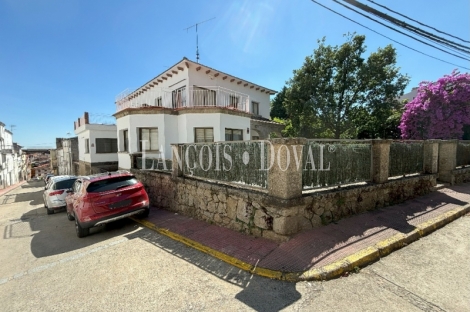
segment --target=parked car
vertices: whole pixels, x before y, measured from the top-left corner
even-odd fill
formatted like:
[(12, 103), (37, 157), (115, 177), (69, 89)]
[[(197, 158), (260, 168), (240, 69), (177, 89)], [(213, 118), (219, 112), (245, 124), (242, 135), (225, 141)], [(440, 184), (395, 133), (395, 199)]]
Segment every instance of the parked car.
[(137, 177), (126, 171), (112, 172), (94, 175), (78, 177), (68, 194), (66, 198), (67, 212), (67, 216), (70, 221), (75, 220), (76, 233), (79, 238), (89, 235), (89, 229), (95, 226), (101, 225), (131, 216), (136, 215), (140, 217), (147, 217), (149, 214), (149, 198), (142, 183), (135, 178)]
[(48, 183), (50, 178), (54, 176), (53, 174), (47, 174), (44, 178), (44, 182), (47, 186), (47, 182)]
[(43, 194), (44, 206), (47, 210), (47, 214), (53, 214), (55, 211), (66, 207), (66, 203), (65, 200), (67, 193), (66, 191), (70, 189), (77, 178), (76, 176), (71, 176), (68, 175), (64, 176), (58, 176), (50, 177)]

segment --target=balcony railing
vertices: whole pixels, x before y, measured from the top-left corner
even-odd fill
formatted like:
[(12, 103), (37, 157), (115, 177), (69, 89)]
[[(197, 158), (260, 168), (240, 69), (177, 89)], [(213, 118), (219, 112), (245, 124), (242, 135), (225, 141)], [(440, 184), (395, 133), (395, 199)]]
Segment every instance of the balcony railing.
[(0, 153), (3, 154), (10, 154), (14, 153), (14, 146), (12, 145), (0, 145)]
[(202, 87), (191, 86), (188, 90), (186, 87), (171, 91), (159, 89), (142, 94), (132, 99), (121, 99), (116, 102), (116, 106), (117, 112), (129, 108), (154, 107), (160, 107), (174, 109), (201, 107), (218, 107), (231, 109), (240, 111), (249, 112), (249, 96), (242, 93), (216, 86)]

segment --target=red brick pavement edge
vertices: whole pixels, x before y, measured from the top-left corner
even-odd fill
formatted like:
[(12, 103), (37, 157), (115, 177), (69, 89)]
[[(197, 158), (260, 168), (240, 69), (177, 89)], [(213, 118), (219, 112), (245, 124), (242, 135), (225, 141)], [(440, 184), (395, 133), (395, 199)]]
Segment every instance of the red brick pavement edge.
[(0, 189), (0, 196), (2, 196), (13, 190), (22, 185), (28, 182), (26, 181), (22, 181), (13, 185), (11, 185), (3, 189)]
[(160, 233), (251, 273), (271, 278), (290, 281), (311, 280), (326, 280), (338, 277), (374, 262), (396, 250), (409, 244), (462, 216), (470, 212), (470, 183), (439, 190), (421, 197), (396, 205), (378, 209), (340, 220), (334, 223), (297, 234), (287, 242), (279, 244), (264, 238), (257, 238), (161, 209), (152, 209), (150, 216), (145, 220), (133, 219), (143, 225)]

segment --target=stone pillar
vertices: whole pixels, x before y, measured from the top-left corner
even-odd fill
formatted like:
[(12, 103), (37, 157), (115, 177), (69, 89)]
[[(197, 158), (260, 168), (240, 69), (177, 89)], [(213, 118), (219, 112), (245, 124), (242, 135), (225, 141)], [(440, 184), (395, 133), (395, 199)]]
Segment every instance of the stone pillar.
[(302, 160), (302, 155), (303, 147), (307, 142), (307, 140), (303, 138), (281, 138), (269, 140), (271, 144), (266, 144), (268, 162), (267, 166), (268, 170), (268, 194), (271, 196), (283, 199), (288, 199), (297, 198), (302, 196), (302, 171), (303, 167)]
[(455, 180), (453, 173), (453, 170), (455, 170), (456, 166), (457, 147), (458, 141), (456, 140), (443, 140), (439, 142), (438, 170), (439, 175), (437, 180), (448, 183), (452, 185), (454, 184)]
[(386, 140), (376, 139), (371, 141), (372, 147), (372, 156), (371, 175), (371, 179), (373, 183), (384, 183), (388, 181), (389, 173), (389, 161), (390, 145), (393, 140)]
[(439, 141), (435, 140), (426, 140), (424, 143), (424, 173), (431, 174), (439, 173), (438, 172)]
[(171, 144), (172, 150), (172, 177), (174, 178), (183, 176), (184, 156), (183, 149), (183, 145), (181, 144)]

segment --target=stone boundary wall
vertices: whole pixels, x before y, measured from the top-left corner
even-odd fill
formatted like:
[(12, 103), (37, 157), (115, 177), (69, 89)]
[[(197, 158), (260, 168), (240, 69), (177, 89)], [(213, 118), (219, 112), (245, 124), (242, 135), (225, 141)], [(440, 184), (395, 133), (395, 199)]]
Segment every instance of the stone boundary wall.
[(402, 202), (431, 192), (436, 184), (436, 174), (422, 175), (391, 180), (380, 184), (364, 184), (313, 192), (291, 199), (281, 199), (271, 196), (265, 190), (241, 187), (233, 185), (214, 183), (187, 177), (174, 177), (169, 173), (154, 171), (130, 170), (143, 183), (149, 195), (152, 206), (169, 210), (191, 217), (258, 237), (264, 237), (279, 242), (286, 241), (294, 235), (302, 231), (321, 226), (348, 216)]
[(78, 172), (75, 174), (80, 175), (88, 175), (102, 173), (106, 171), (114, 171), (118, 170), (118, 162), (101, 162), (91, 163), (79, 160), (78, 164), (79, 165), (75, 164), (75, 168), (78, 168)]
[(460, 168), (456, 169), (453, 171), (453, 175), (455, 180), (455, 184), (465, 183), (466, 182), (470, 182), (470, 167), (465, 167), (467, 168)]

